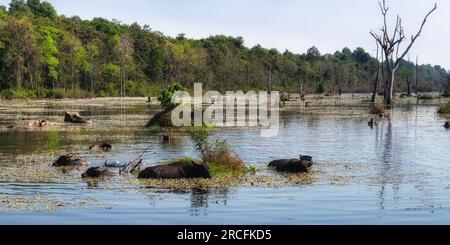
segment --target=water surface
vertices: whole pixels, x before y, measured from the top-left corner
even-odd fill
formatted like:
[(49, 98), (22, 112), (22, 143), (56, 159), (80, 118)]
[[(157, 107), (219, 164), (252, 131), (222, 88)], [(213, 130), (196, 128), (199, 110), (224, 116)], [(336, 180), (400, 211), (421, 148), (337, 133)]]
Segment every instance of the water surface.
[[(260, 131), (256, 129), (231, 128), (214, 130), (213, 137), (225, 139), (247, 164), (262, 169), (257, 175), (282, 177), (265, 168), (269, 161), (280, 158), (297, 157), (300, 153), (314, 156), (317, 165), (313, 168), (318, 178), (312, 183), (286, 185), (245, 185), (226, 188), (212, 188), (206, 191), (189, 190), (171, 190), (139, 185), (123, 188), (127, 181), (122, 177), (94, 184), (83, 182), (79, 176), (81, 170), (59, 174), (50, 181), (41, 181), (35, 176), (28, 180), (20, 172), (17, 177), (0, 175), (0, 224), (450, 224), (450, 150), (450, 132), (442, 127), (444, 120), (436, 114), (437, 106), (432, 104), (406, 103), (393, 109), (391, 119), (382, 121), (379, 126), (372, 129), (367, 127), (368, 115), (365, 107), (357, 106), (350, 108), (329, 108), (327, 113), (299, 113), (291, 110), (282, 115), (280, 134), (273, 138), (260, 138)], [(88, 160), (94, 165), (101, 165), (106, 159), (122, 162), (131, 160), (150, 145), (152, 151), (145, 155), (145, 164), (149, 166), (159, 162), (185, 156), (197, 157), (188, 135), (181, 135), (179, 140), (173, 145), (162, 144), (161, 131), (142, 128), (151, 115), (158, 110), (157, 106), (147, 106), (144, 100), (135, 100), (124, 103), (104, 101), (88, 101), (80, 106), (75, 103), (42, 101), (38, 102), (4, 103), (0, 106), (0, 126), (6, 127), (11, 120), (46, 118), (59, 123), (56, 130), (0, 130), (0, 172), (12, 166), (25, 171), (38, 170), (50, 174), (50, 164), (58, 154), (72, 152)], [(79, 111), (95, 122), (90, 126), (75, 126), (62, 123), (63, 112), (70, 109)], [(114, 147), (111, 153), (93, 153), (86, 149), (91, 143), (109, 141)], [(17, 201), (18, 209), (4, 203), (9, 201)], [(29, 205), (29, 200), (35, 200), (36, 206)], [(51, 208), (43, 208), (47, 203)]]

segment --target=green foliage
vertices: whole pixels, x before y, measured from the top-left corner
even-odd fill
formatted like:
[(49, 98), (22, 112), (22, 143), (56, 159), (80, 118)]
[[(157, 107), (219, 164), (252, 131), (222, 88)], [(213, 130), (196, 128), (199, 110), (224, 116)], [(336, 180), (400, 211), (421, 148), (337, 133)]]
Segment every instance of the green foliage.
[(192, 141), (193, 141), (195, 150), (200, 153), (202, 154), (208, 149), (209, 143), (209, 138), (211, 133), (211, 129), (206, 127), (193, 127), (190, 133)]
[(315, 92), (319, 94), (321, 94), (325, 92), (324, 84), (321, 82), (319, 82), (316, 87), (316, 88)]
[(444, 105), (439, 108), (438, 113), (441, 114), (450, 115), (450, 102)]
[(245, 163), (234, 153), (230, 149), (228, 142), (223, 140), (217, 140), (212, 143), (209, 140), (210, 133), (210, 129), (202, 127), (194, 127), (191, 132), (191, 138), (194, 144), (196, 151), (198, 151), (201, 156), (203, 161), (209, 163), (211, 173), (215, 173), (222, 172), (220, 173), (239, 172), (244, 172), (246, 169)]
[(0, 98), (7, 100), (18, 99), (29, 99), (36, 98), (36, 95), (34, 91), (26, 89), (18, 89), (20, 90), (14, 89), (9, 89), (1, 91), (0, 96)]
[(59, 51), (57, 47), (57, 41), (61, 35), (60, 31), (52, 27), (46, 27), (42, 29), (43, 35), (42, 43), (43, 57), (43, 62), (47, 69), (47, 74), (46, 74), (50, 81), (54, 82), (58, 80), (59, 76), (58, 72), (58, 68), (60, 63), (59, 58), (58, 60)]
[(448, 98), (449, 96), (450, 98), (450, 76), (449, 74), (446, 78), (446, 81), (443, 86), (441, 93), (441, 95)]
[(43, 17), (51, 19), (53, 19), (57, 17), (57, 13), (53, 6), (49, 3), (45, 1), (41, 2), (40, 0), (27, 0), (26, 6), (27, 6), (32, 13), (36, 16)]
[(53, 152), (57, 151), (58, 150), (60, 146), (59, 137), (59, 132), (57, 131), (49, 131), (47, 134), (47, 144), (46, 146), (48, 151)]
[[(274, 49), (266, 49), (259, 45), (249, 48), (245, 47), (243, 38), (219, 35), (197, 40), (191, 39), (181, 34), (174, 38), (168, 37), (157, 31), (153, 31), (149, 26), (141, 26), (135, 23), (129, 25), (100, 18), (89, 20), (83, 20), (77, 16), (73, 17), (58, 16), (52, 5), (47, 2), (39, 0), (11, 0), (8, 11), (0, 6), (0, 90), (23, 89), (33, 90), (35, 95), (40, 97), (49, 95), (68, 96), (68, 90), (99, 96), (122, 96), (124, 91), (127, 96), (139, 96), (160, 95), (164, 106), (170, 105), (171, 91), (168, 89), (159, 94), (160, 88), (175, 81), (186, 88), (191, 88), (195, 82), (202, 82), (205, 89), (222, 91), (233, 90), (265, 90), (270, 89), (289, 92), (299, 92), (302, 86), (305, 93), (339, 91), (344, 92), (371, 92), (377, 61), (361, 48), (357, 48), (353, 51), (347, 48), (332, 54), (321, 54), (319, 48), (311, 47), (302, 54), (295, 54), (287, 50), (282, 53)], [(441, 66), (420, 65), (418, 91), (424, 91), (441, 89), (448, 73)], [(405, 90), (404, 80), (412, 74), (415, 79), (415, 65), (410, 62), (402, 61), (400, 75), (396, 84), (396, 91)]]
[(169, 127), (173, 127), (173, 125), (171, 119), (171, 110), (165, 110), (158, 113), (150, 119), (151, 120), (147, 123), (147, 127), (163, 127), (161, 128)]
[(7, 14), (6, 7), (2, 5), (0, 5), (0, 18), (2, 18), (6, 17)]
[(168, 108), (175, 105), (172, 104), (172, 97), (176, 91), (186, 91), (187, 89), (180, 84), (179, 83), (175, 83), (166, 89), (163, 89), (158, 97), (158, 99), (160, 102), (162, 107), (164, 108)]
[(9, 5), (9, 11), (11, 14), (18, 15), (26, 14), (30, 13), (30, 11), (24, 0), (11, 0), (10, 4)]

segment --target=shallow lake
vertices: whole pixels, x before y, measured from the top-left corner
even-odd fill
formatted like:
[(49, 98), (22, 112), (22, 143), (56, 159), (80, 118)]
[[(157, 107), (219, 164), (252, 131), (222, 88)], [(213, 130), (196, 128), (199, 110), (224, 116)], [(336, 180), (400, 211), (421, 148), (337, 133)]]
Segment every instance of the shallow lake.
[[(450, 224), (450, 132), (443, 127), (444, 119), (436, 115), (437, 105), (429, 104), (405, 103), (393, 109), (391, 117), (372, 129), (366, 125), (370, 117), (365, 107), (330, 107), (322, 113), (288, 111), (282, 113), (279, 136), (272, 138), (261, 138), (259, 129), (222, 128), (213, 130), (213, 137), (227, 140), (237, 154), (249, 165), (261, 170), (247, 181), (261, 177), (271, 179), (274, 183), (245, 183), (228, 188), (214, 187), (199, 191), (195, 189), (177, 190), (129, 183), (131, 177), (118, 176), (104, 182), (92, 183), (81, 181), (80, 170), (68, 172), (55, 172), (50, 166), (58, 154), (73, 153), (89, 161), (94, 165), (101, 165), (107, 160), (122, 162), (130, 161), (151, 145), (151, 151), (144, 156), (146, 166), (181, 157), (198, 157), (188, 135), (181, 134), (174, 144), (162, 144), (161, 130), (150, 130), (143, 127), (152, 114), (158, 110), (158, 106), (147, 106), (144, 100), (134, 99), (126, 102), (102, 100), (69, 102), (60, 101), (0, 102), (0, 193), (0, 224)], [(286, 177), (265, 168), (271, 160), (282, 158), (295, 158), (300, 154), (312, 155), (317, 163), (313, 168), (314, 180), (307, 183), (281, 184), (275, 182)], [(42, 118), (59, 123), (54, 130), (5, 130), (10, 121), (37, 119)], [(62, 124), (64, 110), (76, 110), (93, 121), (88, 127)], [(105, 141), (113, 143), (113, 151), (106, 153), (90, 152), (87, 148), (90, 144)]]

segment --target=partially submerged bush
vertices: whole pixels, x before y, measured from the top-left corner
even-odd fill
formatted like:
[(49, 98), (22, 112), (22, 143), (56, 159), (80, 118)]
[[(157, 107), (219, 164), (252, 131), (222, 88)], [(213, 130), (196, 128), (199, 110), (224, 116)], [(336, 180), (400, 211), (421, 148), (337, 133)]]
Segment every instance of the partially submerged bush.
[(379, 114), (383, 114), (384, 112), (384, 105), (382, 104), (374, 104), (370, 110), (370, 114), (379, 115)]
[(163, 111), (158, 113), (152, 118), (150, 120), (147, 125), (149, 127), (157, 126), (164, 127), (172, 127), (173, 125), (171, 120), (171, 116), (172, 112), (178, 105), (173, 104), (172, 101), (172, 97), (176, 91), (186, 91), (186, 87), (185, 89), (181, 84), (175, 83), (173, 85), (166, 89), (162, 90), (159, 96), (158, 95), (158, 100), (159, 100), (163, 109)]
[(447, 104), (440, 107), (438, 111), (439, 114), (450, 114), (450, 102), (448, 103)]
[(204, 160), (209, 163), (214, 164), (220, 167), (224, 167), (227, 169), (234, 171), (241, 171), (245, 169), (245, 164), (235, 153), (230, 150), (227, 142), (223, 140), (218, 140), (212, 144), (208, 146), (207, 150), (202, 153)]
[(158, 101), (160, 101), (162, 107), (165, 109), (177, 106), (172, 104), (172, 97), (176, 91), (186, 91), (187, 89), (180, 84), (178, 83), (174, 83), (173, 85), (166, 89), (163, 89), (158, 97)]
[(241, 172), (246, 171), (246, 167), (244, 161), (240, 159), (238, 155), (231, 151), (229, 146), (227, 142), (223, 140), (217, 140), (213, 143), (209, 142), (210, 129), (202, 127), (200, 128), (196, 128), (192, 130), (191, 135), (193, 141), (196, 149), (200, 154), (203, 161), (209, 163), (210, 169), (212, 175), (219, 175), (224, 173), (237, 172)]
[(153, 116), (147, 124), (147, 127), (153, 127), (157, 126), (162, 127), (173, 127), (171, 116), (173, 109), (177, 108), (175, 106), (173, 107), (168, 107), (166, 108), (162, 111)]

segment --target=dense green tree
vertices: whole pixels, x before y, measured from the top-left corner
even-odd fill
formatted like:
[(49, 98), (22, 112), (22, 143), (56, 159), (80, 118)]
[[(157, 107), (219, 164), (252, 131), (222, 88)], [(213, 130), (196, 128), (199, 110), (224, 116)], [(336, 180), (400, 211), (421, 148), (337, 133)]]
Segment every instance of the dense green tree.
[(41, 2), (40, 0), (27, 0), (27, 1), (26, 5), (29, 9), (35, 16), (44, 17), (51, 19), (53, 19), (57, 17), (57, 13), (53, 6), (49, 3), (45, 1)]

